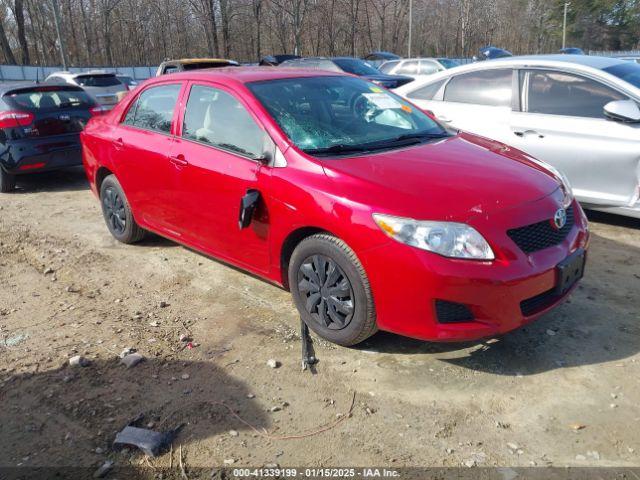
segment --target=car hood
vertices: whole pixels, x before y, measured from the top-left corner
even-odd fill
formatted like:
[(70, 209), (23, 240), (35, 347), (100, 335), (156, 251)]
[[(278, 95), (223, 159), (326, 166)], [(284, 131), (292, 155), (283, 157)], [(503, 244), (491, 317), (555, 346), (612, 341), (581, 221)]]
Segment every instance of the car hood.
[(464, 221), (478, 215), (482, 215), (540, 199), (554, 192), (559, 186), (558, 181), (524, 154), (503, 144), (469, 134), (465, 133), (442, 140), (392, 151), (358, 157), (327, 159), (323, 161), (323, 167), (328, 177), (336, 180), (335, 187), (348, 194), (348, 200), (370, 205), (378, 212), (421, 219)]

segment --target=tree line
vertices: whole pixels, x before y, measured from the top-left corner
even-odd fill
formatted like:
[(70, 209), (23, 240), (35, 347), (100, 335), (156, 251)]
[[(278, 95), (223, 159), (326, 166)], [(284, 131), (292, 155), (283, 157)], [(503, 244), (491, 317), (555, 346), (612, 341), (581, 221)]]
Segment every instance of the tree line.
[[(308, 56), (362, 55), (375, 50), (391, 51), (406, 57), (408, 53), (410, 0), (0, 0), (0, 60), (5, 64), (60, 65), (60, 50), (54, 20), (54, 10), (58, 11), (62, 41), (69, 66), (155, 65), (167, 58), (211, 56), (254, 62), (266, 54), (293, 53)], [(470, 57), (489, 44), (509, 49), (515, 54), (556, 52), (561, 46), (564, 0), (412, 0), (412, 56)], [(567, 45), (596, 50), (623, 50), (640, 48), (640, 0), (572, 0), (568, 9)]]

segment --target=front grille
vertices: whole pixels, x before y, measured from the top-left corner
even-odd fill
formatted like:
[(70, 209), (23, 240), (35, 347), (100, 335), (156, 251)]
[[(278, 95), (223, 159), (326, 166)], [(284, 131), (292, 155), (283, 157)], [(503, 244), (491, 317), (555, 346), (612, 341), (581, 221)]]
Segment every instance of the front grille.
[(459, 323), (473, 321), (474, 319), (473, 314), (466, 305), (458, 303), (441, 300), (435, 300), (436, 315), (439, 323)]
[(556, 293), (556, 289), (554, 288), (525, 300), (520, 303), (520, 308), (523, 316), (531, 316), (543, 310), (559, 300), (560, 296)]
[(566, 223), (561, 229), (557, 229), (552, 225), (553, 220), (546, 220), (523, 227), (508, 230), (507, 234), (516, 244), (521, 250), (528, 254), (534, 252), (559, 244), (567, 237), (574, 225), (574, 208), (572, 207), (566, 210), (567, 216)]

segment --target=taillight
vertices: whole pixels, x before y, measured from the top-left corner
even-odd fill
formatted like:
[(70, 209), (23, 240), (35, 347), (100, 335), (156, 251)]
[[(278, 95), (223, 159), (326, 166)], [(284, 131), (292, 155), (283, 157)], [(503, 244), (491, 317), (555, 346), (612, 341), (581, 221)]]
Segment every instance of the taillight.
[(32, 124), (35, 118), (33, 114), (29, 112), (17, 111), (4, 111), (0, 113), (0, 129), (23, 127), (26, 127)]
[(106, 107), (98, 105), (95, 106), (90, 108), (89, 111), (92, 116), (96, 116), (104, 114), (109, 110)]

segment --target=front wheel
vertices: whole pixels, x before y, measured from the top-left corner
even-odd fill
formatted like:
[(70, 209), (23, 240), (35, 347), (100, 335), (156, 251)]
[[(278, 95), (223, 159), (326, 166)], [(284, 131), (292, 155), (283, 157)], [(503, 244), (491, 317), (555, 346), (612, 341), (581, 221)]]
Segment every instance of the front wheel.
[(16, 179), (15, 175), (10, 174), (6, 172), (0, 166), (0, 193), (8, 193), (14, 190), (16, 183)]
[(377, 330), (374, 304), (369, 283), (365, 272), (356, 255), (346, 243), (332, 235), (324, 234), (316, 234), (305, 239), (295, 248), (290, 261), (288, 275), (290, 288), (294, 301), (303, 321), (319, 336), (339, 345), (348, 346), (357, 344), (374, 334)]
[(145, 232), (135, 221), (129, 204), (122, 188), (117, 179), (114, 175), (109, 175), (103, 180), (100, 190), (100, 198), (104, 218), (108, 228), (113, 237), (119, 241), (128, 244), (135, 243), (143, 239)]

